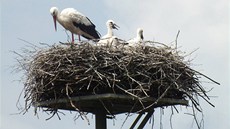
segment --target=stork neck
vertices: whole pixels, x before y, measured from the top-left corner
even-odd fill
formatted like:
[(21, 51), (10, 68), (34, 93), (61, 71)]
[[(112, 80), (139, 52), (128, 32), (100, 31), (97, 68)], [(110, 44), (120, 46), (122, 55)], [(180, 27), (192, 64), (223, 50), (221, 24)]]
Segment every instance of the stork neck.
[(137, 34), (137, 38), (140, 42), (141, 38), (141, 36), (138, 32)]
[(111, 36), (112, 38), (113, 34), (112, 28), (108, 27), (108, 33), (107, 33), (110, 38)]

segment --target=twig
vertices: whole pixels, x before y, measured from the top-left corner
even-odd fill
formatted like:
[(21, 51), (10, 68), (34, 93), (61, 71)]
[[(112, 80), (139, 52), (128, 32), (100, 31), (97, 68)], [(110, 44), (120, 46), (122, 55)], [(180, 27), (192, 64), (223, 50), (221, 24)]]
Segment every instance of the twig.
[(180, 33), (180, 30), (178, 30), (175, 41), (176, 46), (175, 44), (175, 48), (177, 51), (177, 45), (178, 45), (177, 41)]

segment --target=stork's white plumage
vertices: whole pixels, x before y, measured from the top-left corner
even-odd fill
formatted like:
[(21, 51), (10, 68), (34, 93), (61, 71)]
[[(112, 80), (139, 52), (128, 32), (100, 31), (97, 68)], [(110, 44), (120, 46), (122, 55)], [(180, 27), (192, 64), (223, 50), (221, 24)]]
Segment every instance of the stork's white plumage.
[(118, 37), (114, 37), (113, 30), (113, 29), (117, 29), (118, 31), (119, 26), (117, 25), (116, 24), (113, 20), (109, 20), (106, 22), (107, 30), (107, 34), (102, 37), (98, 43), (98, 45), (102, 46), (107, 45), (112, 42), (115, 38), (116, 38)]
[(110, 37), (114, 36), (113, 31), (113, 29), (117, 29), (117, 31), (119, 27), (113, 20), (109, 20), (106, 22), (107, 30), (107, 34), (102, 37), (102, 39), (108, 38), (112, 38)]
[(61, 11), (61, 13), (60, 14), (57, 7), (52, 7), (50, 10), (50, 12), (53, 17), (55, 28), (55, 30), (57, 30), (56, 23), (57, 20), (65, 29), (70, 31), (72, 34), (72, 44), (74, 41), (74, 34), (78, 34), (79, 38), (79, 42), (80, 40), (80, 35), (87, 39), (99, 39), (100, 37), (100, 35), (97, 30), (96, 32), (95, 25), (90, 21), (91, 20), (79, 12), (72, 8), (67, 8)]
[(141, 43), (142, 43), (144, 39), (143, 34), (143, 29), (142, 28), (138, 28), (137, 31), (137, 36), (134, 38), (128, 41), (126, 42), (128, 42), (128, 46), (133, 46), (133, 47), (137, 45), (141, 45)]

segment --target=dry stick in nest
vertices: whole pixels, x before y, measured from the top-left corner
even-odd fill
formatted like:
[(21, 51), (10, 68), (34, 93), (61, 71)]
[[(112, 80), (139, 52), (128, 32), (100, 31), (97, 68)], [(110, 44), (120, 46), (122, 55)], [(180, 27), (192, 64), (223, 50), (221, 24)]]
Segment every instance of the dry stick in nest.
[[(71, 97), (69, 95), (69, 90), (71, 90), (71, 87), (70, 89), (67, 83), (66, 88), (66, 94), (69, 100), (71, 105), (75, 110), (79, 112), (81, 117), (83, 116), (87, 121), (88, 125), (90, 124), (89, 120), (86, 115), (75, 106), (73, 102)], [(83, 118), (82, 117), (82, 119), (83, 119)]]
[(146, 97), (150, 97), (149, 96), (145, 91), (140, 83), (129, 75), (129, 73), (127, 69), (125, 69), (126, 71), (126, 73), (129, 78), (140, 86), (141, 90), (146, 96)]
[[(157, 98), (155, 102), (150, 105), (146, 107), (141, 110), (137, 111), (137, 113), (139, 113), (152, 107), (158, 103), (158, 101), (164, 97), (169, 89), (170, 89), (170, 86), (167, 87), (167, 88), (162, 94), (159, 98)], [(141, 101), (140, 100), (140, 102), (141, 102)]]
[[(128, 119), (128, 117), (132, 116), (130, 115), (133, 110), (138, 103), (141, 103), (143, 106), (142, 102), (140, 102), (139, 98), (138, 101), (135, 102), (133, 106), (130, 110), (130, 113), (129, 111), (123, 123), (122, 124), (121, 129), (123, 127), (125, 123)], [(144, 112), (138, 114), (145, 114), (143, 113)], [(141, 117), (143, 115), (139, 116)], [(138, 121), (137, 120), (137, 122), (138, 122)]]
[[(58, 113), (60, 113), (65, 114), (63, 113), (58, 111), (58, 109), (55, 110), (53, 109), (51, 110), (52, 115), (48, 118), (45, 120), (49, 120), (53, 117), (55, 116), (53, 115), (57, 115), (58, 119), (61, 120), (61, 118)], [(44, 111), (50, 111), (48, 108), (47, 110)]]
[[(200, 125), (197, 118), (195, 109), (196, 107), (194, 109), (194, 105), (192, 103), (192, 112), (194, 113), (190, 114), (186, 113), (189, 115), (192, 115), (196, 124), (198, 128), (199, 129), (201, 129), (202, 125), (201, 124), (203, 121), (203, 117), (204, 119), (203, 113), (201, 111), (202, 116), (202, 120), (200, 121)], [(204, 123), (203, 122), (203, 124), (204, 124)]]
[(180, 32), (180, 30), (178, 30), (178, 32), (176, 36), (175, 43), (175, 48), (177, 52), (177, 47), (178, 43), (177, 42)]

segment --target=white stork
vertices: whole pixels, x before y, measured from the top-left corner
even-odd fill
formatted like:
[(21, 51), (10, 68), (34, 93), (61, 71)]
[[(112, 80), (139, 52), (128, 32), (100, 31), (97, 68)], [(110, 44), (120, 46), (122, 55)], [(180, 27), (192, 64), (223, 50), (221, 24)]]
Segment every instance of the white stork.
[(113, 20), (109, 20), (106, 22), (107, 30), (107, 34), (102, 37), (98, 43), (98, 45), (103, 45), (101, 46), (106, 45), (107, 45), (112, 42), (114, 42), (112, 41), (118, 37), (115, 37), (113, 33), (113, 29), (117, 29), (118, 31), (119, 26), (117, 25), (116, 24)]
[(100, 37), (100, 36), (99, 32), (95, 29), (95, 25), (90, 21), (91, 20), (79, 12), (72, 8), (67, 8), (61, 11), (61, 13), (60, 14), (57, 7), (52, 7), (50, 10), (50, 12), (53, 17), (54, 22), (55, 30), (57, 30), (56, 23), (57, 20), (65, 29), (70, 31), (72, 34), (72, 43), (74, 43), (74, 34), (78, 34), (79, 38), (79, 42), (80, 40), (80, 35), (87, 39), (99, 39)]
[(142, 43), (144, 39), (143, 34), (143, 29), (142, 28), (138, 28), (137, 31), (137, 36), (134, 38), (128, 41), (126, 42), (128, 42), (128, 46), (133, 46), (133, 47), (137, 45), (141, 45), (141, 43)]

